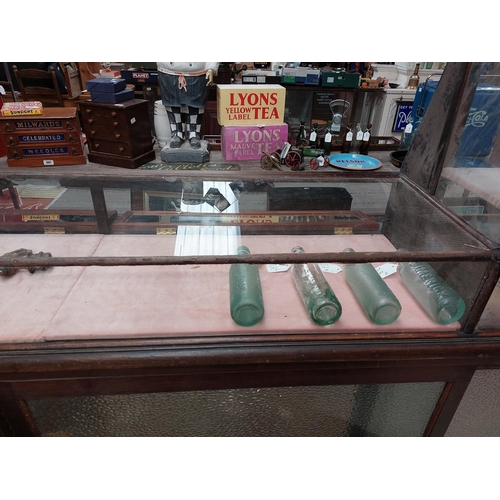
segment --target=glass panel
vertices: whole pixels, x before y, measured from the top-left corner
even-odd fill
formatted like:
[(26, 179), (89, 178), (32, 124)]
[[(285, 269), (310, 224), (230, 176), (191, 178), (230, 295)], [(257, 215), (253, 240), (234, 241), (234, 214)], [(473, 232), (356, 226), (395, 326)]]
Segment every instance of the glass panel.
[[(495, 242), (500, 243), (500, 198), (499, 194), (500, 168), (500, 145), (499, 137), (500, 113), (500, 69), (497, 63), (483, 63), (479, 82), (476, 88), (464, 130), (461, 136), (453, 163), (446, 165), (441, 175), (436, 195), (447, 206), (473, 227)], [(476, 328), (481, 329), (497, 329), (500, 317), (498, 292), (496, 288)], [(422, 117), (439, 82), (435, 81), (430, 83), (422, 98)]]
[[(500, 200), (498, 187), (500, 178), (500, 144), (498, 131), (500, 123), (500, 72), (497, 63), (484, 63), (466, 123), (453, 163), (445, 166), (441, 177), (437, 195), (442, 201), (471, 225), (496, 242), (500, 242)], [(422, 99), (424, 112), (439, 82), (430, 82), (426, 92)]]
[(500, 370), (478, 370), (474, 375), (446, 433), (446, 437), (495, 437), (500, 436), (500, 394), (498, 390), (500, 382)]
[(111, 396), (50, 399), (28, 402), (42, 436), (413, 436), (421, 436), (444, 387), (444, 383), (412, 383), (374, 386), (339, 386), (248, 389)]
[[(77, 258), (120, 259), (120, 265), (69, 266), (24, 279), (26, 268), (8, 281), (0, 279), (0, 294), (10, 297), (0, 307), (10, 322), (8, 342), (25, 342), (28, 337), (18, 327), (26, 322), (24, 311), (12, 313), (15, 304), (34, 299), (35, 288), (46, 315), (26, 327), (32, 340), (145, 337), (303, 333), (422, 333), (426, 336), (459, 331), (468, 318), (493, 263), (470, 256), (486, 247), (450, 218), (438, 203), (414, 190), (391, 161), (389, 145), (367, 142), (368, 154), (338, 158), (347, 121), (368, 127), (384, 89), (314, 88), (281, 85), (274, 96), (266, 86), (247, 94), (251, 87), (226, 85), (213, 89), (212, 112), (216, 110), (221, 132), (218, 148), (191, 148), (187, 140), (183, 148), (161, 148), (152, 140), (148, 102), (136, 99), (115, 105), (82, 99), (79, 115), (70, 117), (77, 135), (81, 127), (91, 151), (86, 164), (68, 163), (46, 157), (61, 151), (56, 147), (30, 147), (24, 159), (20, 144), (66, 138), (66, 132), (47, 132), (46, 126), (66, 127), (69, 121), (48, 112), (42, 117), (0, 118), (1, 133), (10, 143), (9, 157), (0, 160), (0, 179), (13, 180), (24, 201), (31, 178), (36, 178), (38, 189), (53, 188), (57, 191), (41, 211), (19, 209), (0, 213), (0, 255), (23, 248), (60, 257)], [(315, 262), (345, 311), (338, 321), (325, 329), (309, 316), (288, 265), (280, 268), (279, 254), (289, 263), (298, 258), (291, 250), (302, 246), (305, 256), (353, 249), (355, 253), (343, 253), (339, 262)], [(262, 322), (244, 329), (230, 317), (230, 264), (241, 245), (249, 248), (248, 262), (259, 253), (259, 272), (266, 315)], [(388, 289), (400, 304), (391, 308), (402, 312), (389, 324), (376, 323), (366, 309), (378, 301), (365, 304), (346, 277), (346, 260), (367, 252), (380, 252), (390, 265), (370, 261), (383, 276), (376, 285), (362, 285), (365, 290)], [(423, 252), (417, 260), (432, 263), (423, 267), (434, 282), (433, 286), (415, 271), (412, 275), (436, 307), (441, 309), (442, 291), (451, 287), (461, 314), (444, 324), (410, 290), (409, 281), (401, 278), (400, 250)], [(323, 130), (315, 147), (295, 144), (297, 121), (335, 122), (334, 115), (340, 120), (329, 155), (325, 153)], [(284, 107), (278, 122), (244, 125), (248, 112), (237, 111), (241, 106), (221, 104), (230, 92), (255, 110), (260, 120)], [(168, 265), (129, 265), (138, 257), (168, 259)], [(239, 123), (222, 124), (219, 115), (226, 113)], [(447, 252), (459, 253), (459, 260), (433, 262), (445, 258)], [(350, 153), (359, 153), (360, 143), (353, 138)], [(148, 151), (126, 149), (130, 141)], [(61, 289), (60, 295), (47, 293), (42, 304), (42, 292)], [(168, 303), (169, 323), (164, 320)], [(276, 109), (266, 109), (274, 101)]]
[[(318, 264), (325, 279), (345, 311), (339, 320), (328, 324), (331, 331), (347, 333), (372, 333), (383, 324), (385, 332), (457, 332), (474, 303), (490, 263), (468, 259), (468, 254), (485, 247), (450, 219), (431, 200), (421, 196), (402, 180), (382, 178), (328, 181), (311, 179), (298, 181), (199, 180), (184, 178), (139, 193), (149, 210), (131, 210), (109, 217), (112, 234), (98, 238), (98, 219), (88, 220), (81, 214), (59, 214), (56, 220), (38, 219), (13, 223), (22, 231), (41, 232), (48, 228), (61, 228), (78, 234), (65, 234), (56, 239), (46, 235), (23, 235), (22, 243), (14, 234), (6, 235), (0, 243), (0, 254), (22, 247), (61, 257), (118, 257), (165, 256), (172, 259), (196, 256), (218, 256), (235, 255), (239, 247), (246, 246), (251, 253), (269, 256), (269, 264), (258, 265), (265, 311), (265, 320), (246, 329), (230, 315), (230, 265), (170, 266), (130, 266), (125, 274), (121, 266), (57, 268), (57, 272), (37, 273), (14, 288), (20, 299), (10, 293), (11, 285), (27, 271), (21, 271), (8, 283), (0, 279), (0, 286), (8, 287), (12, 303), (27, 299), (23, 287), (39, 281), (39, 287), (61, 289), (59, 285), (50, 285), (55, 276), (72, 275), (67, 284), (71, 294), (44, 299), (47, 322), (37, 320), (29, 335), (47, 340), (160, 336), (256, 334), (294, 331), (329, 333), (308, 312), (293, 280), (290, 265), (276, 269), (276, 254), (290, 255), (294, 247), (301, 247), (307, 253), (344, 252), (349, 247), (356, 252), (376, 251), (394, 254), (393, 263), (399, 259), (398, 250), (446, 253), (461, 249), (463, 261), (436, 262), (426, 267), (425, 275), (435, 274), (442, 283), (435, 287), (412, 273), (432, 299), (434, 308), (440, 308), (441, 291), (450, 286), (460, 305), (460, 315), (451, 314), (448, 321), (442, 321), (423, 304), (400, 273), (404, 266), (390, 265), (387, 275), (379, 280), (399, 302), (401, 313), (386, 320), (374, 320), (375, 315), (368, 312), (375, 299), (367, 305), (355, 291), (345, 272), (346, 264), (325, 261)], [(128, 194), (119, 189), (103, 192), (109, 209), (125, 210)], [(78, 189), (75, 198), (79, 211), (90, 202), (89, 192)], [(16, 318), (9, 305), (4, 303), (13, 325), (23, 323), (26, 318)], [(135, 308), (127, 307), (132, 287)], [(67, 206), (66, 191), (56, 202)], [(169, 306), (169, 323), (164, 317), (167, 302)], [(374, 267), (383, 269), (381, 262), (373, 262)], [(201, 313), (193, 316), (193, 307)], [(13, 333), (8, 341), (17, 341)]]

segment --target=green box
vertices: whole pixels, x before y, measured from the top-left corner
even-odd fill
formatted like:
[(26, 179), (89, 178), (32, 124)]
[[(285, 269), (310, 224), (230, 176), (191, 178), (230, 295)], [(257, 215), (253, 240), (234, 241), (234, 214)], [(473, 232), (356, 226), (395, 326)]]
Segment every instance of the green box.
[(344, 71), (321, 71), (321, 86), (326, 87), (335, 87), (354, 88), (358, 88), (360, 84), (361, 78), (361, 73), (348, 73)]

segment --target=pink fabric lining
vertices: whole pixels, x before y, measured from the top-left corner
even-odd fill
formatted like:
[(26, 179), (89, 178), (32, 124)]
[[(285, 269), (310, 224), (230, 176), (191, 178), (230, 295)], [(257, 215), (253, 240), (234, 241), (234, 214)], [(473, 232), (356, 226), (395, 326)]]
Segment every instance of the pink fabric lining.
[[(9, 279), (0, 279), (4, 325), (0, 338), (4, 342), (23, 342), (43, 340), (161, 337), (176, 337), (284, 332), (369, 332), (379, 330), (396, 332), (458, 330), (458, 323), (445, 327), (436, 325), (409, 294), (397, 274), (385, 279), (403, 306), (403, 313), (393, 324), (382, 327), (375, 326), (366, 317), (345, 280), (344, 272), (325, 275), (343, 306), (343, 314), (336, 324), (320, 328), (309, 319), (294, 285), (290, 272), (269, 273), (265, 265), (259, 266), (266, 311), (263, 321), (252, 327), (241, 327), (233, 322), (229, 313), (229, 265), (208, 265), (204, 266), (163, 266), (56, 268), (31, 275), (25, 270)], [(133, 256), (174, 255), (175, 236), (123, 235), (100, 236), (96, 235), (37, 235), (23, 236), (13, 235), (2, 238), (0, 244), (3, 253), (22, 247), (52, 252), (53, 256), (89, 255), (112, 256), (116, 255)], [(349, 246), (356, 250), (391, 251), (396, 250), (385, 237), (380, 235), (332, 236), (233, 236), (239, 244), (247, 245), (253, 253), (289, 253), (294, 246), (302, 245), (306, 252), (340, 251)]]
[[(0, 305), (1, 315), (0, 342), (28, 342), (40, 340), (43, 334), (61, 307), (80, 276), (84, 272), (84, 268), (78, 267), (68, 267), (66, 268), (52, 268), (45, 271), (36, 271), (33, 275), (26, 270), (21, 270), (10, 277), (0, 277)], [(30, 249), (35, 253), (42, 251), (51, 253), (55, 257), (92, 255), (100, 243), (102, 235), (40, 235), (0, 235), (0, 255), (22, 248)]]

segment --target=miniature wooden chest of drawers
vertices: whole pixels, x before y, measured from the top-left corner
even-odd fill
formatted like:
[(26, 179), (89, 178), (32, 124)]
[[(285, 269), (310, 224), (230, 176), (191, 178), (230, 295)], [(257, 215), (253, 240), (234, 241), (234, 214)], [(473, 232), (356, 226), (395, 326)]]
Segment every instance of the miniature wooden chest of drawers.
[(148, 104), (147, 100), (133, 99), (117, 104), (97, 103), (89, 100), (80, 102), (80, 111), (82, 116), (83, 128), (88, 140), (89, 151), (88, 160), (96, 163), (134, 169), (155, 158), (149, 116)]
[(84, 153), (81, 129), (77, 113), (77, 108), (71, 107), (55, 108), (43, 108), (43, 114), (37, 115), (6, 117), (0, 117), (0, 131), (7, 150), (7, 163), (9, 167), (36, 167), (86, 164), (87, 160)]

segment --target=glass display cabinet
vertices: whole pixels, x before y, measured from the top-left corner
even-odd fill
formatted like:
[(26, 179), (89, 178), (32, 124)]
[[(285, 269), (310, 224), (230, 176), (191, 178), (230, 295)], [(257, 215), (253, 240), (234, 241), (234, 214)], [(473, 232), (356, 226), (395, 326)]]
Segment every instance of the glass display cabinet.
[(484, 419), (474, 426), (468, 389), (486, 368), (493, 375), (500, 361), (499, 305), (496, 290), (500, 270), (494, 176), (498, 116), (492, 113), (487, 123), (495, 129), (481, 158), (470, 143), (469, 123), (478, 121), (473, 97), (483, 81), (494, 87), (496, 66), (482, 63), (448, 63), (400, 169), (391, 164), (389, 152), (372, 152), (382, 167), (369, 171), (353, 171), (326, 166), (316, 170), (262, 169), (259, 161), (223, 163), (215, 150), (203, 170), (124, 169), (94, 164), (32, 168), (0, 167), (0, 178), (7, 187), (55, 185), (61, 192), (45, 210), (14, 209), (2, 212), (0, 247), (2, 330), (0, 334), (0, 430), (5, 435), (167, 435), (443, 436), (449, 427), (455, 435), (496, 435), (495, 418)]

